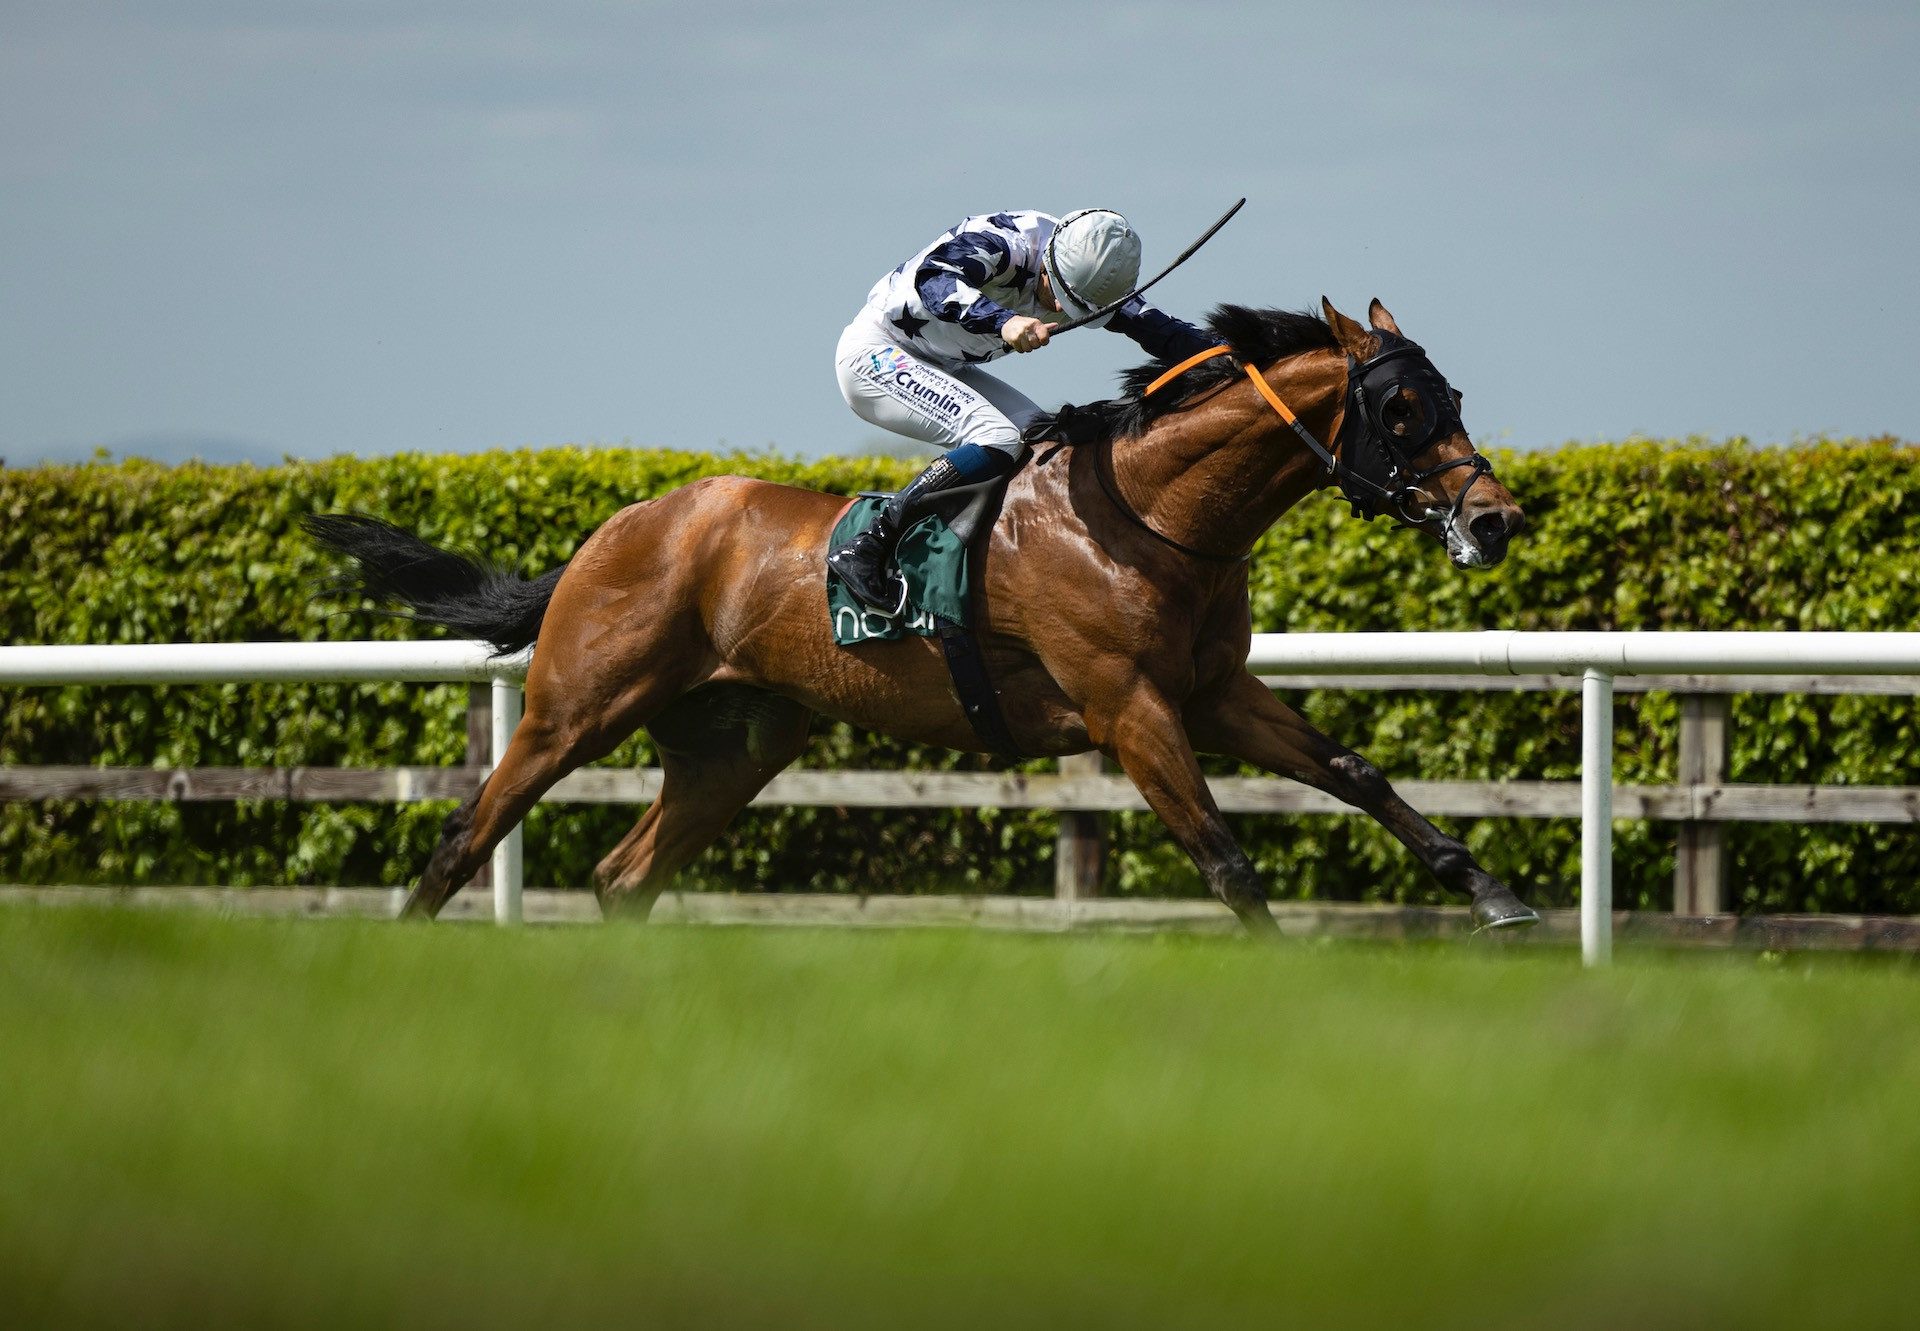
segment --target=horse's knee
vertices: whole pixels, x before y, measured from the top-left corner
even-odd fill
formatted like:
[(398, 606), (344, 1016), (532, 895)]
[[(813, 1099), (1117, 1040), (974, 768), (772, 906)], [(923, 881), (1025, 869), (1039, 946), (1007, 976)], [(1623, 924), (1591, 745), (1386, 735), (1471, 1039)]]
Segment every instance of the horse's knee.
[(1391, 793), (1391, 786), (1382, 773), (1358, 753), (1344, 753), (1328, 761), (1328, 769), (1336, 779), (1340, 796), (1348, 802), (1360, 806), (1383, 799)]

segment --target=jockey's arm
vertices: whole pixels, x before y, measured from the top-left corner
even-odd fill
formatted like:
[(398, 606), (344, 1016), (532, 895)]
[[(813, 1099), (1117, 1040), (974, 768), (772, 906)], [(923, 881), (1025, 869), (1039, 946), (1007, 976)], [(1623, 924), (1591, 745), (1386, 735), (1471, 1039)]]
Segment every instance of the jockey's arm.
[[(1018, 350), (1027, 350), (1007, 330), (1011, 321), (1014, 334), (1024, 333), (1023, 325), (1039, 321), (1026, 319), (985, 296), (980, 288), (1012, 266), (1012, 255), (1007, 242), (993, 231), (964, 231), (929, 252), (913, 277), (921, 301), (934, 317), (976, 334), (999, 334)], [(1043, 331), (1036, 345), (1045, 340)]]
[(1135, 296), (1112, 315), (1107, 327), (1130, 338), (1150, 356), (1158, 360), (1169, 362), (1179, 361), (1219, 344), (1222, 340), (1213, 334), (1157, 309)]

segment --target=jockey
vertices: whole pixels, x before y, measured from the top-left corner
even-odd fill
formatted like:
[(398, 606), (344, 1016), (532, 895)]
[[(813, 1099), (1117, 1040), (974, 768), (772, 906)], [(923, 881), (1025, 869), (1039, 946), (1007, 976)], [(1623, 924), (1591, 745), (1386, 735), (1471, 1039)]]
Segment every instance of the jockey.
[[(1059, 219), (1034, 210), (969, 217), (878, 282), (836, 348), (836, 373), (841, 392), (856, 414), (874, 425), (947, 450), (888, 502), (875, 523), (829, 555), (828, 564), (857, 598), (882, 613), (897, 614), (904, 606), (906, 588), (891, 564), (894, 545), (929, 495), (1012, 473), (1026, 452), (1022, 435), (1041, 407), (981, 367), (1009, 351), (1027, 353), (1047, 344), (1052, 328), (1045, 316), (1081, 317), (1127, 296), (1137, 283), (1142, 244), (1123, 216), (1108, 209), (1084, 209)], [(1218, 339), (1135, 298), (1093, 325), (1123, 333), (1154, 358), (1174, 362), (1216, 344)]]

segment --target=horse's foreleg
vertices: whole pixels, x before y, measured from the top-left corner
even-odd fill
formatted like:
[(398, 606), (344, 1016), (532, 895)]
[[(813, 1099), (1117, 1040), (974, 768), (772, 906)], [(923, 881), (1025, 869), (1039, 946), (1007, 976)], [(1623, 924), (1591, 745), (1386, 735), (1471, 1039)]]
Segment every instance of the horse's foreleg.
[(1369, 814), (1406, 845), (1445, 888), (1471, 897), (1474, 919), (1481, 927), (1494, 928), (1537, 924), (1539, 916), (1482, 867), (1460, 841), (1444, 833), (1405, 802), (1380, 772), (1359, 755), (1318, 731), (1250, 674), (1242, 673), (1221, 695), (1190, 707), (1186, 725), (1194, 743), (1201, 751), (1237, 758), (1320, 789)]
[(1266, 935), (1277, 932), (1258, 871), (1236, 842), (1214, 802), (1176, 709), (1166, 699), (1146, 689), (1137, 689), (1106, 717), (1087, 716), (1089, 735), (1117, 760), (1149, 805), (1200, 870), (1213, 894), (1230, 908), (1251, 933)]

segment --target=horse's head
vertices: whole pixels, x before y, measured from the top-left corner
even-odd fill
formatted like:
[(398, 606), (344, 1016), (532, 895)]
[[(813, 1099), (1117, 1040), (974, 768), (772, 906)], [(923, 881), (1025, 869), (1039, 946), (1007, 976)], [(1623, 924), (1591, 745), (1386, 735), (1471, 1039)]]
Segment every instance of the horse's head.
[(1323, 313), (1349, 363), (1348, 393), (1335, 442), (1343, 493), (1364, 517), (1386, 514), (1441, 541), (1456, 568), (1489, 568), (1503, 560), (1512, 537), (1524, 527), (1524, 515), (1509, 491), (1494, 478), (1490, 463), (1475, 450), (1460, 417), (1461, 398), (1418, 345), (1405, 338), (1389, 312), (1376, 298), (1369, 307), (1369, 328), (1341, 314), (1323, 297)]

